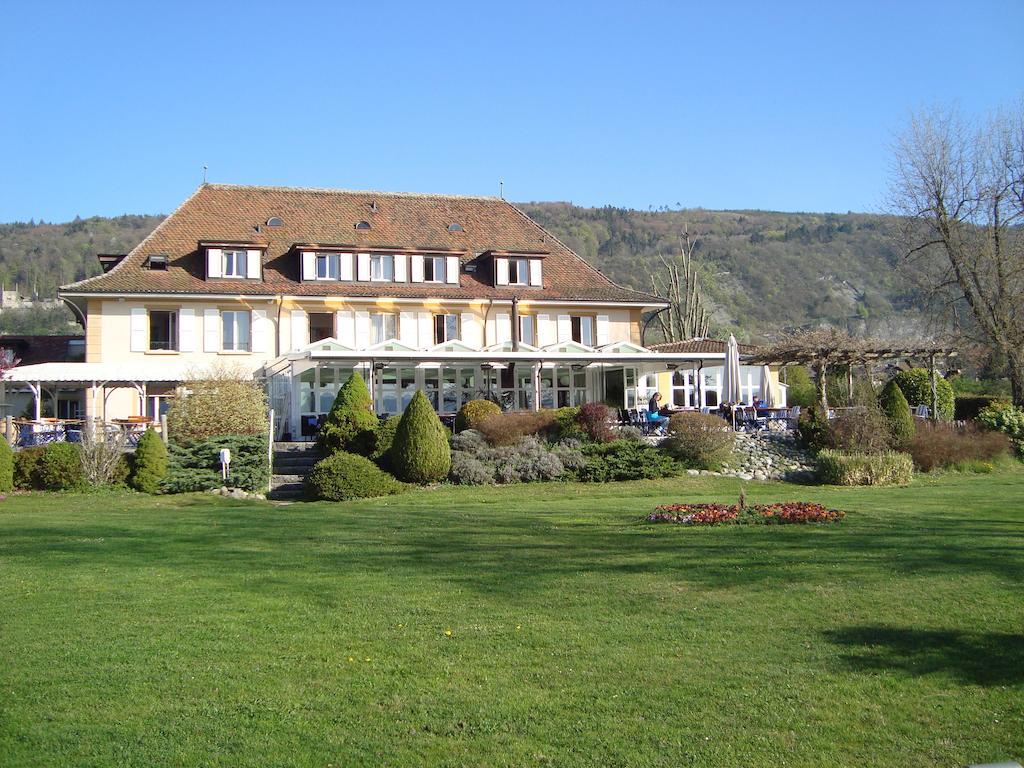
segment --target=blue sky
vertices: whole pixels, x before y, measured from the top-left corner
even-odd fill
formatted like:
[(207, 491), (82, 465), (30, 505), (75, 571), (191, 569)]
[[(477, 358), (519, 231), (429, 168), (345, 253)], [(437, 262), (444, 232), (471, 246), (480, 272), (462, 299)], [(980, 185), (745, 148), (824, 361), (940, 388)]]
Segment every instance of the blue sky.
[(501, 179), (510, 200), (571, 200), (577, 204), (836, 211), (880, 209), (885, 189), (891, 139), (911, 110), (942, 100), (979, 116), (1024, 94), (1024, 2), (733, 3), (711, 11), (708, 3), (363, 3), (126, 4), (6, 2), (0, 39), (0, 221), (171, 211), (201, 180), (205, 163), (210, 181), (495, 195)]

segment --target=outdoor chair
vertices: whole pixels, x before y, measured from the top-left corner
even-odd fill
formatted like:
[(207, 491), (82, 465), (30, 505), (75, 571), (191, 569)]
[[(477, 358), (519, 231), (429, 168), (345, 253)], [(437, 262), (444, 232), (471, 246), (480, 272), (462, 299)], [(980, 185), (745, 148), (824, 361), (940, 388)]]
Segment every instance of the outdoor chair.
[(930, 418), (930, 410), (929, 406), (922, 404), (915, 407), (914, 416), (919, 418), (926, 419)]

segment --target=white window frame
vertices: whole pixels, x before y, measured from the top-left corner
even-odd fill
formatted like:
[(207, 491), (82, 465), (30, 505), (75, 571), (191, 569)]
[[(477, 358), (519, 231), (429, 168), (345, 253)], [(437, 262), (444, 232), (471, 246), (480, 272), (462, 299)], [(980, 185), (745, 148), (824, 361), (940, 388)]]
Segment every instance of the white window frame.
[[(519, 315), (519, 338), (520, 342), (528, 344), (532, 346), (537, 346), (537, 324), (536, 317), (532, 315)], [(529, 326), (529, 333), (526, 333), (527, 325)]]
[[(314, 257), (314, 279), (320, 281), (338, 281), (340, 278), (340, 254), (327, 252), (317, 252)], [(323, 274), (321, 274), (321, 264), (323, 267)]]
[[(460, 317), (458, 314), (446, 313), (433, 314), (433, 329), (434, 343), (439, 344), (454, 340), (460, 339)], [(441, 327), (442, 332), (439, 337), (438, 330), (439, 328), (438, 323), (439, 319), (443, 319)], [(451, 323), (453, 328), (452, 333), (449, 335), (449, 323)]]
[(508, 258), (508, 285), (523, 286), (529, 285), (529, 261), (527, 258), (515, 257)]
[(426, 256), (423, 260), (424, 267), (423, 268), (424, 282), (437, 283), (442, 283), (446, 282), (446, 258), (442, 256)]
[(370, 280), (377, 282), (392, 282), (394, 279), (394, 254), (370, 254)]
[(224, 249), (221, 254), (222, 272), (222, 278), (243, 279), (247, 277), (248, 250)]
[[(594, 346), (595, 321), (593, 317), (588, 315), (573, 315), (570, 319), (570, 339), (575, 342), (589, 346)], [(574, 327), (578, 320), (580, 331), (578, 339), (574, 337)]]
[[(370, 313), (369, 322), (370, 344), (372, 345), (382, 343), (391, 339), (397, 338), (398, 332), (398, 316), (393, 313)], [(389, 334), (389, 326), (392, 333)]]
[[(220, 314), (221, 330), (221, 350), (227, 352), (250, 352), (252, 347), (252, 318), (249, 310), (222, 310)], [(243, 345), (240, 341), (240, 330), (244, 325), (239, 320), (245, 318), (246, 339)], [(228, 326), (229, 316), (231, 316), (231, 344), (228, 346)]]
[[(147, 311), (148, 339), (148, 351), (179, 351), (180, 339), (179, 318), (177, 310), (150, 309)], [(167, 315), (169, 319), (169, 342), (171, 346), (165, 348), (153, 346), (153, 312), (157, 312)]]

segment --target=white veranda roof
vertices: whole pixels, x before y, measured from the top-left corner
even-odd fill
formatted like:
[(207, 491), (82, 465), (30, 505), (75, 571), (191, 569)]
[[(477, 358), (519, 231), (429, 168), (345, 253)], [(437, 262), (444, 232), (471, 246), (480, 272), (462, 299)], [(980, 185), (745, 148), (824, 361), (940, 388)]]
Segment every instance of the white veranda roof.
[(7, 383), (75, 383), (88, 385), (97, 384), (160, 382), (176, 382), (192, 378), (196, 371), (196, 366), (174, 360), (154, 360), (133, 363), (93, 362), (47, 362), (15, 367), (6, 372), (0, 380)]

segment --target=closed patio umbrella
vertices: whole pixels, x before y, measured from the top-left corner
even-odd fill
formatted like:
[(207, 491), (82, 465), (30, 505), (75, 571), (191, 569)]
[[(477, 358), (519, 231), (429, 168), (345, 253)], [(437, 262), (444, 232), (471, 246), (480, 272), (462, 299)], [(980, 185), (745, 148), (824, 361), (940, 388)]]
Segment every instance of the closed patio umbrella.
[(735, 404), (739, 403), (741, 398), (740, 383), (740, 368), (738, 343), (731, 333), (727, 344), (722, 389), (722, 401)]
[(769, 366), (765, 364), (762, 368), (762, 379), (761, 386), (762, 398), (764, 406), (768, 408), (776, 408), (778, 400), (772, 382)]

